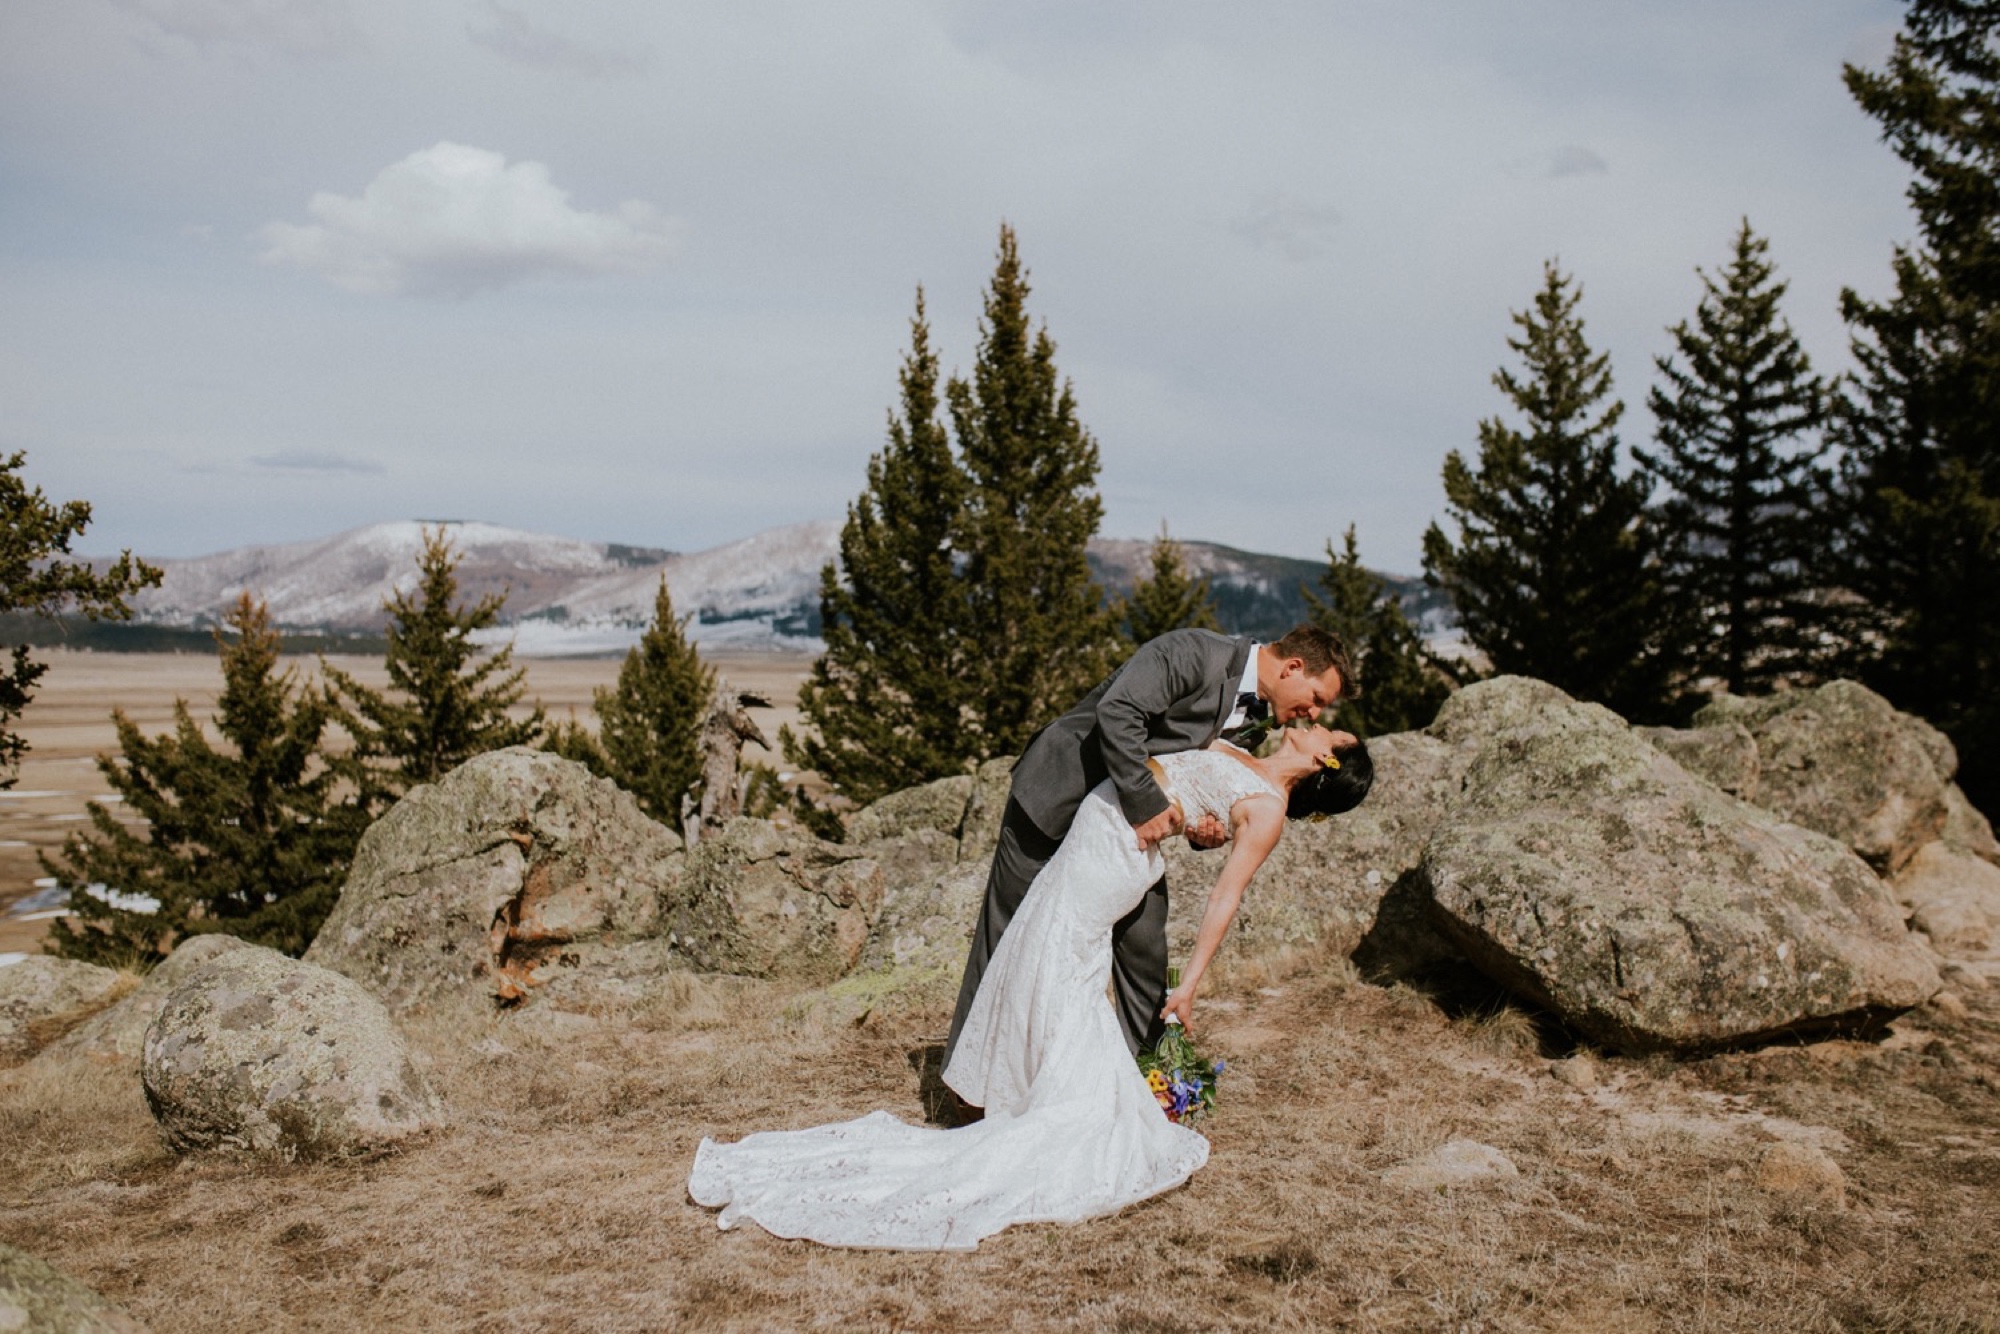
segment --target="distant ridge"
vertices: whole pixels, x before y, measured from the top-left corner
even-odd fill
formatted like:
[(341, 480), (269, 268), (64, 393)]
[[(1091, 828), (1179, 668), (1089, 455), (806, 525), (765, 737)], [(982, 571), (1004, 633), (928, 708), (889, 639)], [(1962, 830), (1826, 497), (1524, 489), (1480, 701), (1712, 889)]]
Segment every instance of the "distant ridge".
[[(773, 528), (721, 546), (689, 553), (541, 534), (475, 521), (444, 522), (462, 557), (458, 572), (463, 596), (506, 591), (505, 624), (486, 634), (494, 643), (512, 641), (523, 656), (587, 656), (622, 652), (635, 642), (651, 614), (657, 582), (664, 576), (696, 642), (713, 649), (817, 652), (819, 569), (838, 555), (839, 521), (820, 520)], [(381, 606), (394, 590), (413, 587), (424, 521), (383, 522), (298, 543), (249, 546), (193, 558), (156, 560), (166, 574), (162, 587), (138, 595), (133, 626), (94, 627), (87, 641), (94, 647), (154, 648), (217, 624), (244, 589), (268, 601), (274, 621), (296, 638), (311, 635), (314, 645), (376, 645), (386, 619)], [(1317, 581), (1324, 563), (1247, 551), (1191, 540), (1182, 544), (1190, 566), (1210, 579), (1220, 619), (1230, 632), (1272, 635), (1303, 618), (1306, 608), (1300, 586)], [(1111, 593), (1124, 595), (1149, 565), (1151, 540), (1098, 539), (1089, 546), (1093, 574)], [(1451, 626), (1440, 599), (1415, 579), (1383, 576), (1431, 636), (1447, 634)]]

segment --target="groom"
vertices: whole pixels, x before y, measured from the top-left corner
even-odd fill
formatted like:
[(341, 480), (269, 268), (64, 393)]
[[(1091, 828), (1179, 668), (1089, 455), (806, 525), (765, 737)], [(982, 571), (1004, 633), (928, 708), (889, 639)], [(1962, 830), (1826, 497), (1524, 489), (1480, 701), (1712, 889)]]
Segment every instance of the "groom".
[[(1317, 715), (1352, 689), (1353, 673), (1337, 635), (1303, 624), (1270, 645), (1196, 629), (1175, 630), (1150, 641), (1070, 710), (1035, 734), (1013, 769), (1007, 805), (945, 1052), (948, 1065), (988, 960), (1039, 869), (1054, 855), (1086, 794), (1107, 777), (1140, 846), (1151, 846), (1179, 832), (1178, 818), (1146, 765), (1147, 756), (1200, 748), (1266, 719), (1282, 724)], [(1121, 1022), (1133, 1051), (1156, 1039), (1167, 986), (1167, 894), (1164, 876), (1113, 930), (1113, 981)], [(1228, 831), (1211, 818), (1191, 831), (1191, 840), (1212, 848), (1226, 839)]]

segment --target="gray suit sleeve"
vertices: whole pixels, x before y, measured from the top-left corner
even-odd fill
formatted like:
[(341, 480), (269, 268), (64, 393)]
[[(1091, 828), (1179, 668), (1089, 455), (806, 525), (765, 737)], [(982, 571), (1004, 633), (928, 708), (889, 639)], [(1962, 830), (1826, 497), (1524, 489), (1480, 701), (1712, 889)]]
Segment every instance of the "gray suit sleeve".
[(1149, 717), (1165, 716), (1177, 701), (1207, 691), (1204, 656), (1193, 636), (1172, 632), (1145, 643), (1106, 689), (1095, 708), (1102, 757), (1126, 819), (1135, 827), (1166, 810), (1170, 803), (1146, 766)]

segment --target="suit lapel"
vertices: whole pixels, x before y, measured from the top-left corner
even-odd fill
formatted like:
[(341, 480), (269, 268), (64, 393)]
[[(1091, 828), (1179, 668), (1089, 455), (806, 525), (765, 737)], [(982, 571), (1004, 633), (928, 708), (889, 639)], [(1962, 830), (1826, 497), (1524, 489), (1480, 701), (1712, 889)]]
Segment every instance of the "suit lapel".
[(1215, 707), (1208, 737), (1203, 746), (1211, 744), (1217, 739), (1234, 708), (1238, 687), (1251, 652), (1251, 641), (1246, 638), (1236, 638), (1229, 641), (1231, 647), (1222, 678), (1214, 698)]

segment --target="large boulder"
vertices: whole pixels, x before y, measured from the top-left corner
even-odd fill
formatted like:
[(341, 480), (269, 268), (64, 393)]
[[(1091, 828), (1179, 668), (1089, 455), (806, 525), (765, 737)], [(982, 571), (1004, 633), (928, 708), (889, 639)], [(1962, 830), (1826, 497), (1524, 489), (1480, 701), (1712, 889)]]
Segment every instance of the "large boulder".
[[(803, 831), (741, 816), (699, 842), (687, 856), (683, 883), (670, 903), (663, 903), (660, 925), (675, 948), (699, 969), (825, 983), (840, 977), (857, 965), (883, 902), (886, 880), (882, 865), (865, 846), (827, 843)], [(939, 847), (938, 861), (952, 844), (946, 838)]]
[(857, 962), (857, 969), (871, 973), (898, 970), (920, 973), (954, 974), (964, 966), (973, 929), (982, 906), (989, 867), (983, 863), (968, 862), (931, 868), (925, 875), (884, 875), (882, 899), (870, 935)]
[(970, 774), (947, 777), (884, 796), (847, 819), (846, 842), (871, 843), (922, 832), (946, 834), (956, 843), (976, 780)]
[(1476, 717), (1486, 738), (1459, 794), (1423, 852), (1422, 871), (1438, 922), (1489, 976), (1558, 1014), (1599, 1044), (1626, 1052), (1706, 1050), (1792, 1033), (1868, 1025), (1922, 1003), (1941, 987), (1931, 954), (1905, 930), (1901, 912), (1870, 867), (1833, 839), (1738, 801), (1686, 770), (1603, 708), (1574, 702), (1543, 683), (1500, 677), (1460, 692), (1445, 730)]
[(524, 999), (552, 967), (588, 967), (594, 952), (654, 932), (662, 910), (671, 910), (686, 930), (701, 926), (702, 908), (682, 899), (683, 844), (674, 832), (644, 816), (631, 796), (577, 764), (545, 752), (515, 747), (474, 758), (431, 785), (417, 787), (366, 831), (337, 904), (305, 957), (360, 981), (397, 1007), (481, 991), (506, 1004)]
[(46, 1054), (54, 1058), (84, 1057), (120, 1062), (136, 1070), (142, 1052), (145, 1034), (170, 994), (200, 968), (219, 955), (238, 949), (254, 948), (238, 938), (217, 932), (186, 937), (122, 999), (86, 1020), (49, 1047)]
[(2000, 866), (2000, 845), (1987, 818), (1974, 807), (1955, 783), (1948, 786), (1945, 797), (1946, 817), (1939, 841)]
[(1753, 792), (1740, 794), (1779, 816), (1831, 836), (1852, 849), (1880, 873), (1891, 874), (1943, 830), (1947, 815), (1947, 791), (1958, 762), (1949, 740), (1923, 720), (1897, 711), (1887, 700), (1855, 682), (1836, 681), (1813, 690), (1784, 692), (1755, 699), (1721, 695), (1695, 715), (1696, 729), (1742, 727), (1755, 741), (1757, 760)]
[(37, 1258), (0, 1243), (0, 1332), (27, 1334), (145, 1334), (145, 1326), (93, 1290)]
[(1944, 840), (1925, 844), (1898, 872), (1891, 883), (1897, 897), (1910, 911), (1910, 924), (1928, 935), (1939, 949), (1956, 954), (1984, 954), (2000, 941), (2000, 867)]
[(1015, 758), (1001, 757), (982, 762), (975, 773), (960, 829), (959, 860), (984, 865), (989, 864), (997, 845), (1000, 827), (1008, 798)]
[(381, 1002), (342, 974), (249, 945), (217, 954), (171, 993), (146, 1033), (141, 1062), (143, 1089), (168, 1145), (178, 1151), (235, 1148), (317, 1158), (382, 1148), (443, 1124), (444, 1111)]
[(1761, 763), (1757, 740), (1741, 722), (1728, 721), (1706, 726), (1688, 728), (1652, 727), (1635, 728), (1635, 733), (1658, 747), (1691, 773), (1706, 780), (1726, 792), (1745, 801), (1756, 802)]
[(45, 955), (33, 955), (0, 969), (0, 1067), (20, 1063), (132, 987), (132, 979), (116, 970), (74, 960)]

